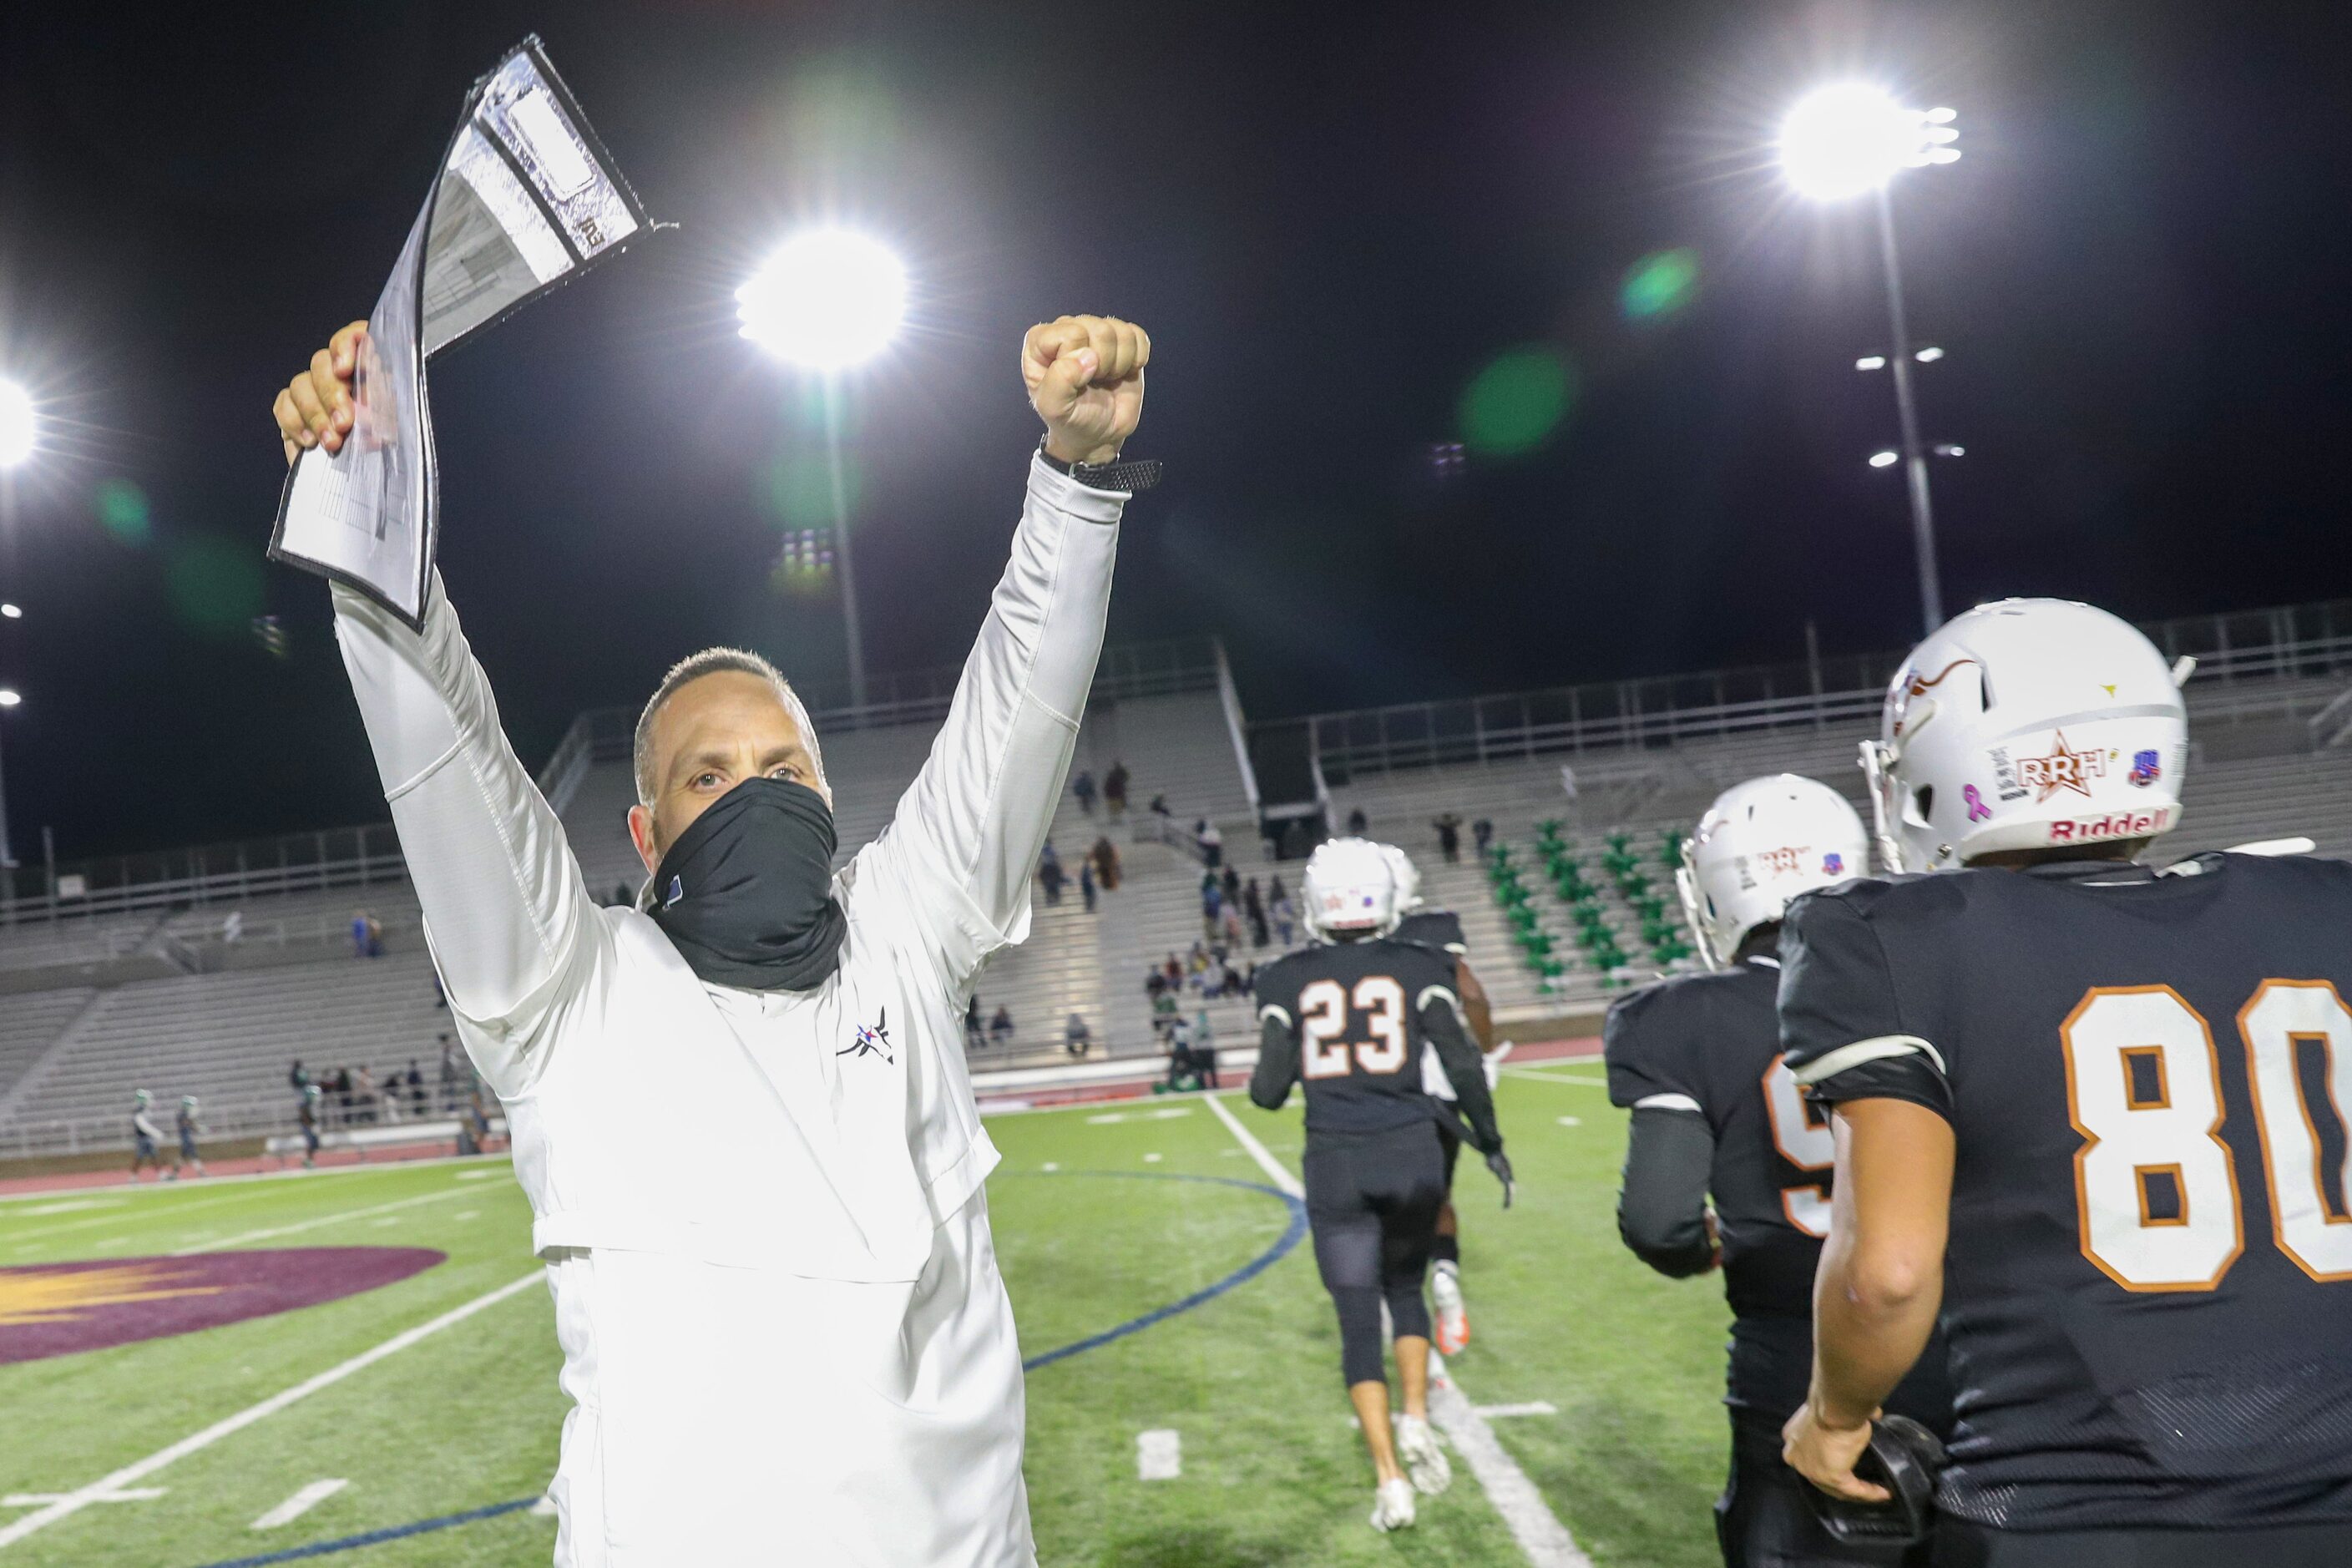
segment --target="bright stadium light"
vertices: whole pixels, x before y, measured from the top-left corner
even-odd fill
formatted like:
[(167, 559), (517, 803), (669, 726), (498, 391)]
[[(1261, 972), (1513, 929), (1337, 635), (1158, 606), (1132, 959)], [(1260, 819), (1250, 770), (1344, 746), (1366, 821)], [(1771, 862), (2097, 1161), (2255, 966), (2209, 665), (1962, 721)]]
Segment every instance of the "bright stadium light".
[(0, 618), (14, 619), (22, 619), (23, 612), (19, 606), (12, 603), (0, 603)]
[(847, 229), (824, 228), (804, 232), (783, 244), (737, 292), (741, 335), (789, 363), (821, 371), (843, 370), (875, 356), (890, 342), (904, 317), (907, 277), (899, 259), (872, 237)]
[(1936, 445), (1932, 449), (1935, 456), (1948, 458), (1958, 458), (1964, 456), (1966, 449), (1963, 445), (1953, 443), (1943, 443)]
[(1958, 160), (1956, 110), (1944, 106), (1923, 110), (1906, 108), (1885, 88), (1850, 80), (1821, 87), (1798, 101), (1783, 121), (1777, 151), (1783, 175), (1800, 195), (1824, 205), (1872, 195), (1874, 202), (1893, 342), (1887, 353), (1857, 359), (1857, 371), (1890, 370), (1901, 429), (1901, 451), (1875, 453), (1869, 460), (1874, 468), (1904, 462), (1924, 626), (1931, 633), (1943, 621), (1925, 445), (1920, 438), (1910, 379), (1911, 365), (1939, 360), (1943, 351), (1931, 345), (1915, 351), (1909, 343), (1889, 186), (1900, 171)]
[(1782, 170), (1799, 193), (1816, 201), (1842, 201), (1883, 188), (1901, 169), (1958, 159), (1952, 110), (1918, 110), (1906, 109), (1883, 89), (1864, 83), (1839, 83), (1819, 89), (1799, 101), (1784, 121), (1778, 150)]
[(22, 700), (21, 695), (13, 689), (0, 688), (0, 708), (13, 708), (18, 706)]
[(32, 397), (22, 386), (11, 381), (0, 380), (0, 469), (19, 466), (31, 457), (37, 445), (37, 419)]

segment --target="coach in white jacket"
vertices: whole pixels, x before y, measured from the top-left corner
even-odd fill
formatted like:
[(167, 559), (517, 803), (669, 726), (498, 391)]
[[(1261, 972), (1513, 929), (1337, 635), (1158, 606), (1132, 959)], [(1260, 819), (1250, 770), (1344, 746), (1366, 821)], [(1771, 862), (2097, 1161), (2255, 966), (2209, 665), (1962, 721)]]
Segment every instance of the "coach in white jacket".
[[(1027, 934), (1030, 878), (1059, 795), (1100, 646), (1122, 503), (1113, 462), (1139, 415), (1149, 339), (1116, 320), (1068, 316), (1026, 334), (1023, 374), (1046, 429), (1007, 567), (931, 754), (885, 832), (834, 877), (830, 793), (804, 710), (763, 660), (721, 649), (685, 662), (658, 690), (639, 730), (635, 839), (652, 876), (636, 909), (598, 908), (553, 816), (502, 735), (489, 689), (436, 577), (421, 635), (348, 589), (334, 589), (339, 637), (461, 1038), (506, 1107), (554, 1300), (568, 1413), (552, 1495), (562, 1515), (555, 1560), (572, 1568), (1033, 1564), (1023, 1476), (1024, 1394), (1014, 1327), (993, 1256), (982, 1183), (998, 1159), (976, 1112), (963, 1061), (961, 1016), (979, 963)], [(278, 395), (275, 412), (289, 450), (339, 447), (353, 423), (349, 375), (365, 324), (353, 323)]]

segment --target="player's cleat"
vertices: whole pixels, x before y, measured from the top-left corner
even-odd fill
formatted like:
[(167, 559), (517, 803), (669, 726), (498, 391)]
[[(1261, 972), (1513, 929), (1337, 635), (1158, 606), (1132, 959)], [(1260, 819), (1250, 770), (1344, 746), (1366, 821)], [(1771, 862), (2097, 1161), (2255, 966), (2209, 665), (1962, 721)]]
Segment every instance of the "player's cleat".
[(1434, 1329), (1436, 1348), (1441, 1353), (1450, 1356), (1459, 1354), (1470, 1341), (1471, 1332), (1456, 1269), (1449, 1264), (1440, 1263), (1432, 1271), (1431, 1292), (1436, 1310)]
[(1451, 1484), (1452, 1475), (1450, 1464), (1426, 1418), (1407, 1414), (1399, 1419), (1396, 1438), (1397, 1451), (1417, 1492), (1430, 1496), (1441, 1495)]
[(1412, 1526), (1415, 1521), (1415, 1496), (1412, 1484), (1402, 1477), (1381, 1484), (1377, 1490), (1375, 1506), (1370, 1515), (1370, 1522), (1375, 1529), (1387, 1531)]

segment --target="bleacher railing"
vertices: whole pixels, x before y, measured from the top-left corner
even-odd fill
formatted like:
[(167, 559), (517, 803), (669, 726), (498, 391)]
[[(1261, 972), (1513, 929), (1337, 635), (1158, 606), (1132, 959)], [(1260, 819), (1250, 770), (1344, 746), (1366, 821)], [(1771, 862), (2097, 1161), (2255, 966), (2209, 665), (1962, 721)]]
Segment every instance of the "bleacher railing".
[[(404, 879), (407, 873), (392, 825), (385, 823), (148, 854), (0, 869), (0, 927), (36, 921), (59, 921), (236, 901), (278, 894)], [(1097, 702), (1217, 690), (1220, 654), (1210, 638), (1190, 638), (1108, 647), (1103, 651), (1089, 700)], [(815, 704), (831, 694), (821, 688), (803, 692), (820, 734), (940, 721), (946, 714), (961, 669), (959, 666), (875, 677), (870, 689), (881, 695), (862, 706)], [(625, 759), (630, 754), (636, 709), (611, 708), (583, 711), (571, 725), (537, 776), (542, 793), (558, 812), (565, 809), (592, 763)]]
[[(1891, 652), (1316, 715), (1307, 721), (1316, 761), (1332, 782), (1342, 784), (1360, 773), (1656, 745), (1799, 726), (1850, 728), (1874, 724), (1885, 692), (1905, 654)], [(2333, 695), (2292, 685), (2352, 671), (2352, 600), (2146, 624), (2141, 628), (2171, 658), (2188, 653), (2200, 660), (2194, 685), (2202, 710), (2240, 717), (2264, 714), (2297, 716), (2323, 706)], [(2217, 690), (2241, 682), (2263, 684), (2242, 694)]]

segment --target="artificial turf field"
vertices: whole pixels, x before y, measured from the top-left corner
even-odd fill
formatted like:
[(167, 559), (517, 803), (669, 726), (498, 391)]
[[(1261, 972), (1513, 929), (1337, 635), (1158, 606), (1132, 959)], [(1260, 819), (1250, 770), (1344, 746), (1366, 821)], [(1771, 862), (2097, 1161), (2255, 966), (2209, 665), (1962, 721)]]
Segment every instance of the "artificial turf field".
[[(1050, 1568), (1307, 1568), (1386, 1562), (1502, 1565), (1528, 1561), (1459, 1452), (1453, 1491), (1424, 1502), (1417, 1529), (1384, 1538), (1369, 1528), (1370, 1474), (1339, 1385), (1337, 1327), (1303, 1241), (1220, 1294), (1098, 1344), (1087, 1341), (1209, 1290), (1281, 1247), (1295, 1212), (1210, 1106), (1186, 1097), (992, 1117), (1003, 1163), (988, 1185), (997, 1248), (1032, 1363), (1028, 1380), (1028, 1479), (1041, 1562)], [(1717, 1282), (1657, 1279), (1620, 1248), (1612, 1215), (1624, 1119), (1607, 1105), (1596, 1063), (1508, 1069), (1497, 1098), (1521, 1186), (1507, 1215), (1487, 1173), (1466, 1160), (1457, 1185), (1475, 1342), (1452, 1365), (1462, 1392), (1477, 1405), (1549, 1404), (1557, 1413), (1494, 1416), (1494, 1435), (1596, 1565), (1714, 1563), (1710, 1513), (1727, 1441), (1719, 1398), (1726, 1311)], [(393, 1246), (438, 1248), (446, 1261), (361, 1295), (193, 1332), (0, 1366), (0, 1538), (42, 1506), (22, 1499), (81, 1489), (508, 1284), (532, 1277), (527, 1204), (502, 1161), (423, 1163), (251, 1181), (49, 1193), (0, 1201), (0, 1267), (153, 1256), (188, 1248)], [(359, 1546), (348, 1539), (537, 1499), (553, 1472), (562, 1411), (550, 1298), (535, 1282), (121, 1487), (162, 1496), (92, 1502), (0, 1546), (0, 1567), (184, 1568), (289, 1560), (342, 1566), (547, 1563), (555, 1524), (527, 1507)], [(1268, 1116), (1231, 1094), (1224, 1104), (1294, 1173), (1303, 1139), (1297, 1107)], [(1138, 1434), (1179, 1433), (1181, 1475), (1139, 1479)], [(327, 1479), (349, 1483), (283, 1526), (252, 1528), (299, 1490)], [(0, 1324), (11, 1321), (11, 1276), (0, 1273)]]

